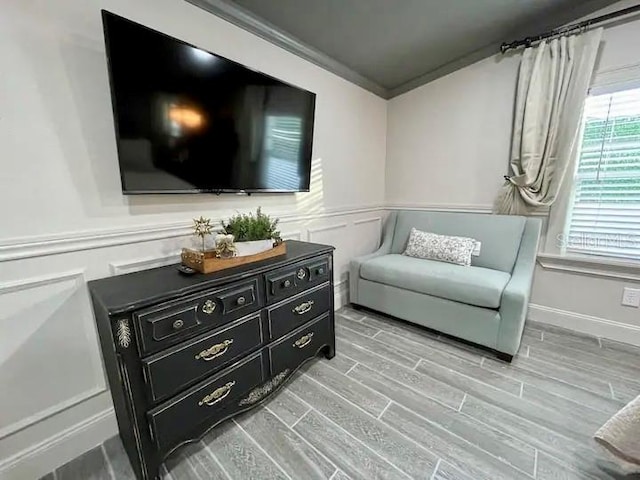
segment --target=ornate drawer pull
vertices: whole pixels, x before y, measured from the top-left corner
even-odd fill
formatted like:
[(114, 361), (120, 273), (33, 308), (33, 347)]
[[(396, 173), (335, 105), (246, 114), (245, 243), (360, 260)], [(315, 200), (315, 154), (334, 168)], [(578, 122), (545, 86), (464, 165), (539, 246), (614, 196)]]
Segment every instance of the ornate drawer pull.
[(184, 326), (184, 322), (182, 319), (178, 319), (174, 321), (172, 325), (175, 330), (182, 328)]
[(291, 310), (296, 314), (301, 315), (306, 313), (309, 312), (314, 304), (314, 300), (311, 300), (304, 302), (297, 306)]
[(202, 398), (202, 400), (197, 404), (200, 406), (206, 405), (208, 406), (212, 406), (224, 399), (230, 393), (231, 389), (235, 384), (235, 380), (227, 383), (223, 386), (218, 388), (211, 393)]
[(237, 298), (236, 303), (241, 306), (245, 304), (246, 302), (246, 300), (244, 296), (241, 296)]
[(310, 344), (313, 336), (313, 332), (311, 332), (301, 337), (297, 340), (294, 342), (293, 346), (301, 349), (305, 347)]
[(215, 302), (211, 300), (207, 300), (204, 304), (202, 308), (202, 311), (206, 314), (211, 314), (215, 311), (216, 307), (216, 306)]
[(213, 360), (213, 359), (223, 355), (227, 352), (229, 346), (233, 343), (233, 339), (227, 339), (220, 343), (212, 346), (202, 351), (195, 356), (195, 360), (201, 359), (207, 361)]
[(289, 288), (291, 286), (291, 282), (290, 280), (286, 280), (283, 282), (283, 286), (286, 288)]
[(297, 272), (297, 278), (301, 280), (305, 278), (306, 276), (306, 272), (304, 268), (300, 268)]

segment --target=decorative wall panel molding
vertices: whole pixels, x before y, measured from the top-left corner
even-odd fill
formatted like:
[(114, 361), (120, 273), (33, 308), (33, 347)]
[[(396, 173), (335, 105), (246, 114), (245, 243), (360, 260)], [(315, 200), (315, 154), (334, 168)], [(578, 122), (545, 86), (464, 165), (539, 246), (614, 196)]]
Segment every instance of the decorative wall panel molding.
[(336, 249), (334, 253), (334, 281), (336, 285), (345, 280), (348, 267), (348, 260), (353, 248), (354, 237), (348, 233), (349, 223), (345, 222), (319, 227), (308, 229), (308, 241), (333, 245)]
[[(0, 262), (94, 249), (180, 237), (191, 235), (192, 225), (190, 221), (176, 223), (87, 231), (79, 233), (75, 232), (44, 236), (35, 236), (6, 240), (0, 243)], [(337, 208), (310, 214), (269, 212), (274, 217), (278, 217), (283, 224), (371, 212), (384, 209), (384, 205), (368, 205)], [(214, 223), (219, 223), (219, 219), (214, 219)]]
[(110, 262), (109, 264), (110, 270), (112, 275), (116, 275), (135, 272), (137, 271), (178, 263), (180, 260), (180, 251), (176, 251), (175, 253), (169, 255), (156, 257), (147, 257), (134, 260), (119, 262)]
[(190, 235), (190, 224), (186, 222), (179, 223), (151, 226), (141, 226), (122, 229), (97, 230), (78, 233), (67, 233), (48, 236), (29, 237), (16, 240), (7, 241), (0, 244), (0, 262), (79, 251), (165, 239)]
[(0, 460), (0, 477), (9, 479), (38, 478), (43, 476), (57, 466), (65, 463), (86, 450), (88, 445), (95, 445), (96, 439), (107, 438), (118, 433), (114, 409), (111, 407), (87, 418), (7, 458)]
[(310, 241), (314, 241), (312, 237), (313, 237), (313, 235), (318, 233), (346, 228), (349, 225), (346, 223), (338, 223), (340, 224), (336, 224), (325, 226), (314, 228), (309, 228), (308, 230)]
[(376, 216), (378, 217), (374, 217), (356, 220), (354, 221), (354, 225), (359, 225), (373, 222), (377, 222), (381, 223), (382, 219), (382, 217)]
[[(31, 380), (27, 385), (35, 391), (39, 388), (37, 375), (47, 375), (41, 371), (46, 364), (38, 363), (38, 357), (45, 361), (64, 362), (58, 374), (67, 377), (68, 384), (58, 385), (57, 396), (47, 405), (39, 400), (45, 397), (38, 395), (37, 401), (21, 402), (20, 397), (9, 400), (7, 395), (22, 395), (29, 399), (28, 389), (5, 390), (0, 405), (9, 404), (23, 405), (24, 412), (10, 411), (16, 418), (6, 417), (0, 430), (0, 439), (4, 438), (72, 407), (106, 391), (106, 385), (93, 325), (91, 321), (91, 310), (83, 269), (56, 273), (0, 283), (0, 321), (4, 330), (0, 342), (0, 378), (3, 382), (20, 375)], [(70, 378), (64, 369), (73, 364), (81, 354), (85, 370)], [(72, 337), (79, 343), (61, 351), (60, 342)], [(8, 329), (5, 322), (21, 327)], [(60, 379), (47, 378), (53, 383)], [(67, 392), (69, 396), (62, 398)]]
[(69, 280), (75, 280), (84, 277), (85, 271), (84, 269), (77, 269), (55, 274), (45, 275), (18, 280), (0, 283), (0, 295), (6, 294), (22, 290), (54, 284)]
[(304, 239), (301, 231), (290, 231), (288, 232), (282, 232), (281, 235), (282, 239), (287, 240), (296, 240), (303, 241)]
[(39, 412), (35, 415), (23, 419), (4, 428), (0, 429), (0, 440), (5, 438), (46, 419), (52, 416), (62, 412), (107, 391), (106, 386), (98, 386), (68, 399)]
[(352, 245), (352, 249), (350, 253), (351, 258), (367, 254), (375, 251), (379, 247), (382, 235), (382, 216), (377, 216), (356, 220), (353, 223), (353, 228), (356, 233), (357, 231), (357, 238), (362, 239)]

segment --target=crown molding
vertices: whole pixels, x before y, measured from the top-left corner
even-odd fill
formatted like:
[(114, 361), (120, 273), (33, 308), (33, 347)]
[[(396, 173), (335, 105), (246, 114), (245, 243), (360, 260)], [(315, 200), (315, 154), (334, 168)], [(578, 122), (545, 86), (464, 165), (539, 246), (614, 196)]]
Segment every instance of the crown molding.
[(223, 0), (184, 0), (189, 3), (219, 17), (312, 63), (346, 80), (367, 90), (384, 99), (389, 99), (389, 90), (318, 50), (310, 46), (276, 26), (241, 7)]
[(391, 88), (386, 88), (302, 41), (257, 15), (242, 7), (227, 0), (184, 0), (272, 43), (318, 66), (387, 100), (405, 93), (474, 63), (499, 53), (502, 40), (538, 34), (543, 31), (558, 27), (595, 12), (614, 3), (619, 0), (586, 0), (572, 5), (559, 11), (554, 11), (553, 15), (545, 14), (523, 24), (517, 25), (501, 39), (479, 47), (406, 82)]

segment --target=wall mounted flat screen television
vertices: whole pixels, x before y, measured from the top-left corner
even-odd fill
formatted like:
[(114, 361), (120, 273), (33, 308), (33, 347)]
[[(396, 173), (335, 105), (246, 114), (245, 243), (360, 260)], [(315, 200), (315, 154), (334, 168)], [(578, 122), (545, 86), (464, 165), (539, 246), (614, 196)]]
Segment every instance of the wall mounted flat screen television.
[(293, 86), (106, 11), (102, 11), (103, 17), (122, 189), (125, 194), (154, 193), (218, 192), (293, 192), (309, 190), (315, 102), (315, 94)]

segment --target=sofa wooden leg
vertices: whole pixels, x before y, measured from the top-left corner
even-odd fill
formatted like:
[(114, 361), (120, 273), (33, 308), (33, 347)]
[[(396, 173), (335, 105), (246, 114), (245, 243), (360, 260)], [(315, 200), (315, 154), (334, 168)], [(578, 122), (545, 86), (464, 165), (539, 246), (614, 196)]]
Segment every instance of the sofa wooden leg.
[(513, 355), (501, 352), (497, 352), (497, 358), (508, 363), (511, 363), (513, 359)]

